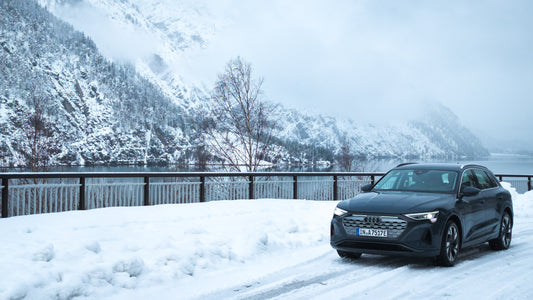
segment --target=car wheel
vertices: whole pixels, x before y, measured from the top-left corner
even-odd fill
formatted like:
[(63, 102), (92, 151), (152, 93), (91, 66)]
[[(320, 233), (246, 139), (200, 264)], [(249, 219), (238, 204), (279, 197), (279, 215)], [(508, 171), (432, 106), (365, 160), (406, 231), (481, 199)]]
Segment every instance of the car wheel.
[(496, 250), (505, 250), (509, 248), (511, 243), (512, 233), (512, 226), (513, 224), (511, 216), (508, 212), (504, 212), (502, 217), (500, 226), (500, 230), (498, 238), (489, 241), (489, 245), (491, 249)]
[(337, 250), (338, 255), (342, 258), (344, 258), (357, 259), (361, 257), (362, 253), (347, 252), (345, 251)]
[(442, 239), (441, 247), (441, 251), (436, 260), (437, 264), (441, 266), (446, 266), (448, 267), (453, 266), (459, 253), (461, 240), (458, 227), (454, 221), (451, 220), (447, 222)]

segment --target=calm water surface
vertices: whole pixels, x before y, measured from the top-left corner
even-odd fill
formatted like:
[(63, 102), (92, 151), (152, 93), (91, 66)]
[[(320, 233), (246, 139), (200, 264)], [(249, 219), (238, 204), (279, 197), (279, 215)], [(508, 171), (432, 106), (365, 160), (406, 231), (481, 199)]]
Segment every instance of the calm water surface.
[[(400, 163), (409, 162), (457, 163), (462, 164), (472, 163), (484, 165), (497, 174), (508, 174), (533, 175), (533, 157), (529, 156), (501, 154), (492, 154), (489, 158), (482, 160), (458, 160), (454, 161), (446, 160), (428, 160), (424, 161), (410, 160), (384, 159), (366, 161), (357, 168), (358, 171), (377, 172), (385, 172)], [(55, 167), (50, 169), (50, 171), (67, 172), (185, 172), (206, 171), (193, 166), (173, 166), (105, 166), (83, 167), (78, 166), (72, 167)], [(320, 166), (302, 167), (281, 166), (273, 168), (267, 168), (259, 171), (282, 171), (305, 172), (324, 172), (337, 171), (335, 167)], [(211, 167), (208, 171), (226, 171), (221, 167)], [(1, 170), (11, 172), (21, 170)]]
[[(482, 160), (458, 160), (454, 161), (444, 160), (418, 161), (416, 162), (425, 162), (448, 163), (468, 164), (469, 163), (479, 164), (487, 167), (495, 173), (500, 174), (510, 174), (529, 175), (533, 175), (533, 157), (520, 155), (496, 154), (492, 154), (489, 158)], [(377, 171), (386, 171), (402, 161), (392, 160), (391, 161), (383, 162), (377, 167)]]

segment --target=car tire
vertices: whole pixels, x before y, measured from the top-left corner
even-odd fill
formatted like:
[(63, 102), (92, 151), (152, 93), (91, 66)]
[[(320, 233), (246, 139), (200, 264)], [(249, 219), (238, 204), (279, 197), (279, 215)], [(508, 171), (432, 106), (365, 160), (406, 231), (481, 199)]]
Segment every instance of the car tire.
[(505, 211), (502, 216), (500, 224), (499, 236), (495, 239), (489, 241), (489, 245), (492, 250), (505, 250), (509, 248), (511, 243), (513, 222), (511, 217), (509, 213)]
[(347, 252), (345, 251), (337, 250), (338, 255), (342, 258), (357, 259), (361, 257), (362, 253)]
[(437, 265), (448, 267), (453, 266), (456, 260), (459, 253), (461, 241), (460, 233), (459, 229), (457, 225), (453, 220), (449, 220), (446, 224), (445, 229), (443, 233), (441, 245), (441, 250), (440, 254), (436, 257), (436, 261)]

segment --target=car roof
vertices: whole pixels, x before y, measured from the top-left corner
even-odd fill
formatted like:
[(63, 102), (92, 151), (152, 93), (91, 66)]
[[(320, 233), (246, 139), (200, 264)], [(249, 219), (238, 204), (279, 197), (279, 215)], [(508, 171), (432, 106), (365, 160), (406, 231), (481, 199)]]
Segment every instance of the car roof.
[(477, 168), (488, 169), (485, 167), (480, 165), (474, 164), (464, 164), (442, 163), (404, 163), (397, 166), (392, 169), (398, 169), (421, 170), (443, 170), (456, 171), (460, 171), (464, 169), (473, 167)]

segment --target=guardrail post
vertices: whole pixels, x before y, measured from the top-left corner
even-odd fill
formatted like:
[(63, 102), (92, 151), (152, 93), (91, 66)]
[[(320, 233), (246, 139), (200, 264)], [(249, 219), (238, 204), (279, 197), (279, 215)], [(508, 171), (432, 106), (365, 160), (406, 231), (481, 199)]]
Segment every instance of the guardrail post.
[(86, 182), (85, 177), (80, 177), (79, 180), (80, 184), (79, 197), (78, 210), (85, 210), (86, 208), (86, 197), (85, 192)]
[(254, 176), (249, 176), (249, 199), (255, 199), (254, 190)]
[(205, 202), (206, 200), (206, 195), (205, 180), (205, 176), (201, 176), (200, 179), (201, 184), (200, 185), (200, 197), (199, 201), (201, 202)]
[(143, 205), (145, 206), (149, 206), (150, 204), (150, 178), (149, 176), (145, 176), (144, 179), (144, 201)]
[(503, 176), (500, 175), (499, 177), (499, 181), (502, 182), (503, 180)]
[(336, 175), (334, 176), (333, 177), (334, 180), (333, 185), (333, 200), (338, 200), (338, 176)]
[(293, 199), (298, 199), (298, 187), (297, 176), (293, 176)]
[(372, 187), (375, 183), (375, 176), (373, 175), (371, 175), (371, 181)]
[(528, 191), (531, 191), (532, 190), (531, 177), (532, 176), (528, 176)]
[(3, 218), (7, 218), (8, 216), (8, 199), (9, 193), (8, 191), (9, 185), (8, 183), (9, 179), (5, 177), (3, 177), (1, 182), (3, 187), (2, 192), (2, 206), (1, 217)]

